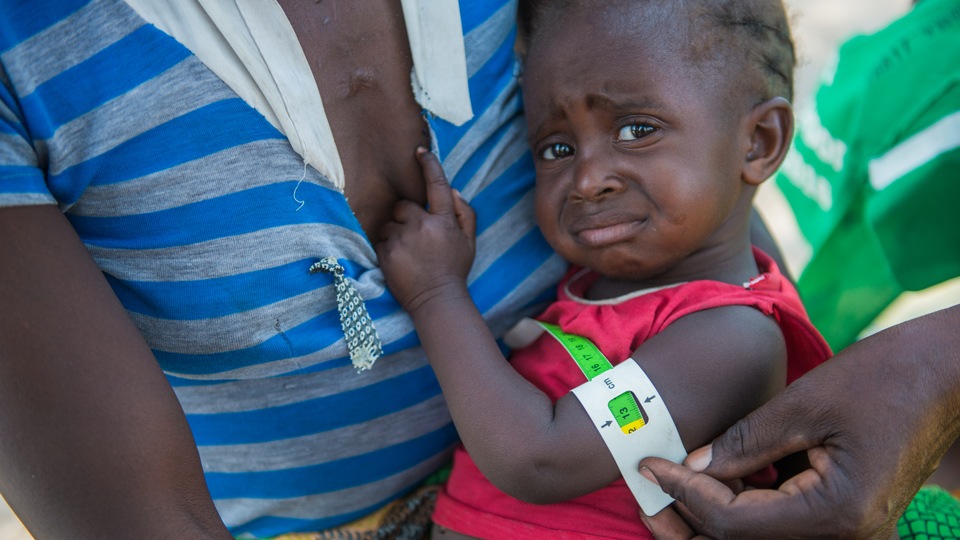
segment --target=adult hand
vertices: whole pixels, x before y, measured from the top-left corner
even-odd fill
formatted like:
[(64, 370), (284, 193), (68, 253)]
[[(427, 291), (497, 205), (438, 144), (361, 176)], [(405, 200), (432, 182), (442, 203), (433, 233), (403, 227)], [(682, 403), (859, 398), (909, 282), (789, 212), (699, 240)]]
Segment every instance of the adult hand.
[[(676, 513), (664, 512), (646, 520), (657, 538), (693, 538), (695, 531), (717, 538), (889, 538), (907, 505), (960, 432), (960, 305), (881, 332), (858, 342), (792, 384), (778, 396), (735, 425), (711, 444), (691, 453), (683, 467), (654, 457), (641, 461), (666, 492), (677, 498)], [(719, 481), (741, 477), (790, 454), (805, 451), (811, 466), (774, 489), (749, 490), (736, 494)]]
[(380, 264), (392, 293), (408, 312), (413, 312), (416, 308), (446, 289), (452, 289), (457, 294), (463, 294), (466, 279), (473, 261), (475, 250), (476, 217), (472, 208), (452, 190), (436, 157), (424, 148), (417, 148), (417, 158), (423, 170), (426, 187), (428, 205), (426, 209), (410, 201), (400, 201), (395, 208), (393, 218), (381, 230), (382, 241), (376, 246)]

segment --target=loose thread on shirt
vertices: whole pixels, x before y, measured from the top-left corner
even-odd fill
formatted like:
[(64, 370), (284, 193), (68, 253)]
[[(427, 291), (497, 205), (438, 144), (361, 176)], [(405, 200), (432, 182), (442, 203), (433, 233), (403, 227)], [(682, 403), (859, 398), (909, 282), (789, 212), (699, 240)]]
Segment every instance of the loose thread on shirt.
[(298, 181), (293, 192), (293, 197), (294, 201), (300, 203), (296, 211), (299, 211), (305, 204), (305, 200), (301, 200), (297, 198), (297, 190), (299, 189), (300, 185), (306, 178), (307, 168), (308, 164), (306, 158), (303, 161), (303, 172), (301, 177)]

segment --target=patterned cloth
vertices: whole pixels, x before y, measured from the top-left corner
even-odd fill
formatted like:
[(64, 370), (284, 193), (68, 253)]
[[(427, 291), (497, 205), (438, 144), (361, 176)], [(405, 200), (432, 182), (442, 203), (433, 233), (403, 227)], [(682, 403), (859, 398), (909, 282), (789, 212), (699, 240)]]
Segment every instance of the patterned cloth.
[(367, 311), (363, 301), (356, 289), (344, 276), (344, 269), (334, 258), (328, 257), (310, 266), (309, 273), (326, 272), (332, 274), (334, 278), (338, 312), (340, 316), (340, 322), (352, 363), (358, 371), (370, 369), (383, 352), (380, 338)]
[(934, 486), (924, 486), (915, 497), (897, 524), (897, 530), (901, 540), (952, 540), (960, 538), (960, 500), (941, 488)]
[(397, 500), (369, 515), (344, 525), (316, 533), (292, 534), (279, 536), (272, 540), (421, 540), (430, 538), (432, 523), (430, 517), (434, 509), (439, 485), (433, 485), (419, 489), (412, 494)]

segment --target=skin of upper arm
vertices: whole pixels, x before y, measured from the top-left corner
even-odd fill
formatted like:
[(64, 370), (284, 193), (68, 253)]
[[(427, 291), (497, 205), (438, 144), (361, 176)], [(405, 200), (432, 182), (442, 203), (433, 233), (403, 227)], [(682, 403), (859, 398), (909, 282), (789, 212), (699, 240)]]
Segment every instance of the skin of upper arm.
[(0, 345), (0, 441), (0, 491), (33, 535), (39, 538), (230, 538), (207, 492), (193, 438), (174, 393), (142, 337), (60, 210), (53, 205), (0, 209)]
[[(688, 452), (709, 442), (728, 427), (780, 391), (786, 383), (786, 348), (777, 322), (752, 308), (735, 306), (712, 309), (685, 316), (640, 346), (632, 357), (639, 363), (660, 393), (679, 431)], [(620, 476), (619, 470), (593, 423), (577, 398), (571, 392), (556, 402), (552, 427), (542, 439), (529, 439), (525, 445), (515, 444), (512, 457), (494, 456), (490, 463), (506, 463), (507, 470), (485, 472), (498, 487), (516, 498), (539, 504), (562, 501), (599, 489)]]
[(678, 428), (685, 448), (689, 451), (708, 443), (734, 423), (781, 391), (786, 383), (786, 348), (784, 338), (776, 321), (753, 308), (742, 306), (729, 306), (693, 313), (680, 319), (642, 345), (633, 356), (657, 388)]

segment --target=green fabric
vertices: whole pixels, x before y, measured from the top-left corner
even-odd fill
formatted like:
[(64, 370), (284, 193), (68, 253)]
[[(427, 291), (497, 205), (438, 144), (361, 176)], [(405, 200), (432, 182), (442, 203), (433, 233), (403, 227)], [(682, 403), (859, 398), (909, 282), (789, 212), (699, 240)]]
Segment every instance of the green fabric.
[(897, 527), (901, 540), (943, 540), (960, 538), (960, 501), (939, 487), (931, 486), (926, 486), (920, 490), (898, 522)]
[[(906, 15), (874, 35), (854, 37), (840, 48), (835, 70), (828, 70), (815, 97), (815, 108), (799, 112), (794, 144), (776, 181), (794, 211), (801, 231), (812, 247), (812, 258), (797, 282), (811, 318), (835, 351), (847, 346), (901, 291), (920, 290), (960, 275), (960, 0), (924, 0)], [(922, 140), (938, 148), (928, 156), (908, 143)], [(886, 177), (888, 181), (876, 188), (870, 183)], [(906, 151), (907, 159), (894, 159), (903, 156), (893, 150)]]
[(448, 480), (452, 470), (452, 461), (447, 463), (442, 467), (430, 475), (423, 481), (421, 485), (424, 486), (440, 485), (445, 484), (447, 480)]

